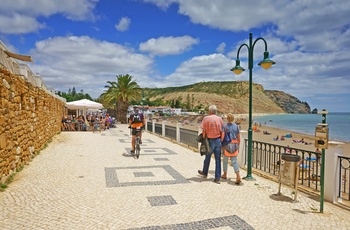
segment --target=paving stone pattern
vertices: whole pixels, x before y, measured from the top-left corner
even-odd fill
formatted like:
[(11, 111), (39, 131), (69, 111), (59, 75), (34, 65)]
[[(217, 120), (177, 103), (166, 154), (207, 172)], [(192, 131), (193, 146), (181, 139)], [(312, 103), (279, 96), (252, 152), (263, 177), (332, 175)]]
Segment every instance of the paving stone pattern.
[(185, 223), (169, 225), (157, 226), (153, 226), (138, 228), (132, 228), (128, 230), (166, 230), (178, 230), (187, 229), (192, 230), (216, 229), (225, 227), (229, 227), (230, 229), (245, 230), (249, 230), (254, 229), (248, 224), (237, 216), (233, 215), (234, 216), (231, 216), (216, 218), (200, 221)]
[(154, 174), (151, 172), (134, 172), (135, 177), (154, 177)]
[[(105, 168), (106, 181), (107, 187), (116, 187), (137, 186), (146, 186), (165, 185), (174, 184), (189, 183), (180, 173), (175, 170), (169, 165), (161, 165), (157, 166), (151, 166), (129, 167), (119, 167)], [(167, 180), (164, 180), (164, 177), (158, 177), (158, 181), (148, 181), (150, 180), (142, 181), (134, 181), (120, 182), (120, 179), (118, 179), (118, 170), (119, 174), (123, 175), (123, 170), (125, 174), (125, 172), (130, 171), (130, 169), (139, 170), (143, 170), (138, 172), (132, 172), (133, 174), (142, 175), (151, 175), (149, 174), (155, 175), (147, 170), (156, 169), (162, 169), (166, 173), (172, 177)]]
[[(13, 181), (4, 192), (0, 192), (0, 230), (26, 230), (30, 229), (59, 230), (85, 230), (156, 229), (213, 229), (217, 230), (238, 229), (326, 229), (350, 229), (350, 212), (325, 201), (323, 214), (319, 212), (319, 197), (313, 197), (299, 191), (297, 202), (293, 202), (292, 189), (282, 185), (281, 194), (277, 197), (278, 183), (258, 176), (253, 172), (254, 181), (243, 181), (240, 186), (235, 185), (235, 174), (232, 167), (229, 167), (227, 180), (221, 180), (220, 184), (213, 183), (215, 160), (211, 160), (208, 177), (203, 179), (196, 171), (202, 169), (204, 157), (190, 149), (161, 137), (144, 132), (140, 158), (136, 159), (130, 155), (131, 136), (127, 125), (118, 124), (117, 128), (113, 128), (102, 132), (64, 132), (55, 137), (52, 142), (21, 171), (16, 174)], [(242, 177), (246, 175), (243, 164), (241, 171)]]
[(150, 202), (151, 206), (162, 206), (171, 205), (175, 205), (177, 204), (173, 197), (169, 195), (165, 196), (155, 196), (147, 197), (148, 201)]

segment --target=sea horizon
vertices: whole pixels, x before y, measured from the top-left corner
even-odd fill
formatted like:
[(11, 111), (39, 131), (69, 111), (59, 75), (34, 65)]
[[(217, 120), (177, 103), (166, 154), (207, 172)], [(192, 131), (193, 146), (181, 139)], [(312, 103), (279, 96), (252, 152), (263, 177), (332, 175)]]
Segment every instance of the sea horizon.
[[(317, 125), (322, 123), (322, 114), (258, 114), (253, 117), (253, 122), (259, 124), (282, 129), (313, 136), (315, 135), (315, 128)], [(350, 137), (349, 133), (350, 127), (350, 112), (331, 112), (326, 115), (326, 122), (329, 128), (329, 140), (335, 141), (350, 142)]]

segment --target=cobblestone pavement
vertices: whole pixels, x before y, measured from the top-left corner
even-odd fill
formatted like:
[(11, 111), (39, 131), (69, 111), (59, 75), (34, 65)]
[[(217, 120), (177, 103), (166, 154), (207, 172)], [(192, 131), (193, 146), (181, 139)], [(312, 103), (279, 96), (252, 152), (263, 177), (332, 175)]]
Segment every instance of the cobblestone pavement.
[[(319, 212), (319, 201), (303, 193), (298, 193), (298, 202), (292, 202), (293, 194), (290, 188), (282, 186), (282, 195), (276, 196), (279, 184), (253, 174), (255, 181), (244, 181), (240, 186), (234, 185), (235, 177), (231, 166), (228, 172), (229, 180), (222, 180), (220, 184), (213, 183), (215, 161), (211, 162), (208, 178), (204, 179), (197, 174), (197, 170), (202, 168), (204, 157), (187, 148), (147, 132), (143, 133), (143, 141), (140, 158), (136, 160), (126, 152), (130, 150), (131, 139), (127, 125), (118, 125), (118, 127), (100, 133), (84, 132), (64, 132), (55, 137), (53, 141), (20, 172), (16, 174), (13, 181), (5, 191), (0, 193), (0, 230), (25, 229), (173, 229), (334, 229), (350, 229), (350, 212), (325, 201), (323, 214)], [(242, 177), (247, 173), (242, 170)]]

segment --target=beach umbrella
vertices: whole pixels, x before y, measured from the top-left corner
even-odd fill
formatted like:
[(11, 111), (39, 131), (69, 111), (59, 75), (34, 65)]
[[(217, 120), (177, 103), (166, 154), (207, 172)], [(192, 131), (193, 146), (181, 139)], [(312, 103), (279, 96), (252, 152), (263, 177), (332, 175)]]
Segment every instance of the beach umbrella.
[(69, 109), (74, 110), (75, 108), (78, 117), (78, 110), (83, 110), (83, 114), (85, 115), (86, 110), (91, 109), (97, 110), (98, 109), (102, 109), (103, 107), (104, 106), (100, 103), (95, 102), (87, 99), (81, 99), (83, 100), (79, 100), (66, 103), (66, 107)]
[(87, 99), (81, 99), (83, 100), (74, 101), (66, 103), (67, 108), (70, 109), (102, 109), (103, 107), (104, 106), (100, 103), (95, 102)]

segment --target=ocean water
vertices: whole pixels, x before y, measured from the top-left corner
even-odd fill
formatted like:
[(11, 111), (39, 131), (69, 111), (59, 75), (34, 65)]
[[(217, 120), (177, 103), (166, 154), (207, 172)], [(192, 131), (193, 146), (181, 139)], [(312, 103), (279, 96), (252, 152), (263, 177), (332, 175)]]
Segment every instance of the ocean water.
[[(315, 128), (318, 124), (322, 123), (322, 114), (272, 114), (270, 115), (259, 116), (253, 117), (253, 122), (264, 125), (283, 129), (314, 136), (315, 134)], [(342, 113), (328, 113), (326, 116), (326, 122), (329, 128), (329, 140), (333, 140), (340, 141), (350, 142), (350, 112)]]

